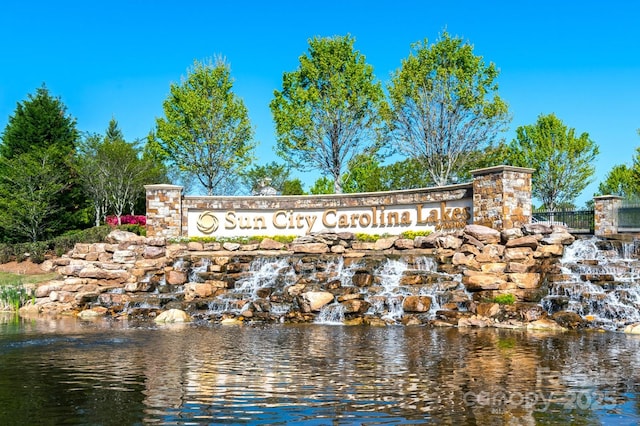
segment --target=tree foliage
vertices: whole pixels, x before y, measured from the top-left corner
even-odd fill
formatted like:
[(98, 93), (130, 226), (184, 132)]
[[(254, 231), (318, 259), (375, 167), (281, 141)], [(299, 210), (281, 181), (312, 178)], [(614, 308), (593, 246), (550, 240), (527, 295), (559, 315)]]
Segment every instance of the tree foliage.
[(131, 215), (135, 215), (135, 206), (140, 204), (139, 200), (145, 197), (144, 188), (145, 184), (166, 182), (161, 164), (150, 150), (142, 151), (138, 142), (130, 143), (125, 140), (116, 120), (112, 119), (104, 137), (97, 135), (88, 135), (80, 146), (76, 162), (78, 173), (81, 177), (86, 192), (93, 202), (95, 217), (95, 225), (100, 226), (109, 211), (119, 218), (128, 210)]
[(333, 179), (335, 193), (342, 193), (342, 176), (345, 166), (356, 154), (375, 149), (379, 141), (379, 133), (382, 121), (379, 112), (385, 102), (381, 84), (375, 80), (372, 67), (365, 62), (365, 57), (354, 49), (354, 38), (348, 35), (325, 38), (315, 37), (309, 40), (308, 52), (299, 57), (300, 65), (296, 71), (283, 73), (282, 91), (276, 90), (270, 105), (276, 126), (278, 154), (301, 170), (316, 169)]
[[(37, 89), (35, 95), (29, 94), (26, 100), (18, 104), (2, 134), (2, 144), (0, 144), (0, 174), (4, 177), (0, 182), (0, 193), (5, 200), (1, 214), (11, 219), (2, 221), (5, 233), (11, 238), (15, 238), (14, 233), (21, 238), (42, 238), (60, 233), (66, 230), (84, 227), (87, 223), (84, 214), (86, 203), (72, 165), (72, 160), (78, 138), (75, 119), (67, 114), (65, 105), (57, 98), (51, 96), (44, 85)], [(48, 173), (49, 181), (44, 178)], [(18, 197), (25, 197), (24, 202)]]
[(553, 114), (539, 116), (535, 124), (531, 125), (521, 126), (516, 130), (516, 137), (509, 146), (509, 158), (512, 165), (526, 167), (535, 169), (532, 178), (532, 195), (541, 201), (545, 208), (553, 211), (560, 205), (564, 203), (574, 204), (575, 200), (591, 181), (595, 170), (593, 163), (599, 152), (597, 144), (585, 132), (576, 137), (575, 129), (569, 128)]
[(282, 194), (285, 187), (290, 178), (290, 169), (285, 165), (273, 161), (263, 166), (259, 165), (255, 165), (241, 174), (242, 183), (246, 191), (250, 194), (257, 194), (263, 185), (267, 185), (275, 189), (278, 193)]
[(481, 57), (474, 55), (473, 46), (444, 32), (436, 43), (429, 45), (426, 39), (413, 45), (411, 55), (402, 61), (402, 65), (393, 75), (388, 88), (391, 101), (388, 118), (390, 130), (398, 150), (409, 157), (418, 158), (427, 169), (435, 185), (444, 185), (450, 182), (451, 176), (466, 166), (472, 154), (493, 143), (498, 133), (508, 121), (508, 109), (506, 103), (497, 94), (498, 86), (496, 80), (500, 72), (493, 63), (486, 65)]
[(204, 63), (196, 61), (180, 84), (171, 84), (170, 94), (163, 104), (165, 118), (157, 118), (157, 141), (161, 149), (165, 152), (169, 162), (183, 172), (196, 179), (204, 188), (208, 195), (228, 192), (228, 185), (236, 180), (240, 172), (251, 163), (254, 145), (251, 141), (253, 137), (253, 131), (244, 102), (232, 92), (233, 82), (230, 75), (230, 67), (224, 60), (218, 59), (213, 63)]
[(13, 242), (26, 240), (34, 242), (42, 240), (52, 236), (60, 230), (61, 212), (67, 207), (60, 203), (60, 195), (67, 187), (64, 174), (54, 159), (58, 153), (55, 146), (43, 151), (36, 150), (15, 155), (10, 158), (0, 157), (0, 166), (2, 170), (0, 177), (0, 225), (5, 231), (8, 240)]
[[(617, 195), (629, 200), (639, 201), (640, 197), (640, 146), (635, 151), (632, 161), (632, 165), (630, 167), (625, 164), (615, 165), (607, 174), (604, 181), (599, 183), (598, 190), (596, 195)], [(637, 133), (640, 135), (640, 128)]]

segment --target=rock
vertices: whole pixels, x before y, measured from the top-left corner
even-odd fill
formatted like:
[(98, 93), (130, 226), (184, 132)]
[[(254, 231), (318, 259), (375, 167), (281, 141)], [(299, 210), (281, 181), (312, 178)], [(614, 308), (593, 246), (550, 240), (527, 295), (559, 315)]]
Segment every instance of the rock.
[(187, 247), (188, 250), (191, 251), (202, 251), (204, 250), (204, 246), (202, 242), (194, 241), (190, 241), (192, 242), (188, 242)]
[(434, 248), (436, 247), (435, 242), (436, 238), (442, 234), (439, 233), (433, 233), (427, 236), (418, 236), (414, 238), (414, 246), (417, 248)]
[(387, 238), (381, 238), (377, 240), (374, 244), (375, 250), (385, 250), (390, 248), (393, 247), (395, 242), (398, 238), (399, 237), (389, 237)]
[(144, 251), (143, 253), (143, 257), (147, 259), (155, 259), (163, 257), (165, 255), (165, 251), (164, 247), (154, 246), (147, 246)]
[(344, 253), (346, 250), (346, 248), (342, 245), (334, 245), (333, 247), (332, 245), (330, 251), (333, 253), (340, 254)]
[(117, 244), (125, 242), (130, 243), (144, 243), (145, 237), (138, 236), (137, 234), (131, 232), (119, 230), (114, 230), (109, 233), (105, 239), (106, 242), (110, 244)]
[(576, 329), (584, 327), (586, 325), (586, 321), (578, 314), (574, 312), (566, 311), (559, 311), (552, 315), (552, 318), (556, 323), (565, 328), (572, 329)]
[(94, 319), (100, 317), (102, 317), (106, 315), (108, 311), (108, 309), (104, 307), (98, 306), (99, 307), (95, 307), (81, 311), (78, 315), (79, 318), (84, 319)]
[(558, 232), (554, 230), (555, 231), (541, 239), (541, 244), (556, 245), (570, 245), (575, 241), (575, 237), (567, 232), (563, 231)]
[(405, 312), (429, 312), (432, 302), (431, 297), (427, 296), (408, 296), (404, 298), (402, 306)]
[(122, 282), (126, 281), (129, 277), (129, 273), (123, 270), (107, 270), (96, 267), (92, 265), (89, 265), (78, 272), (77, 276), (81, 278), (92, 278), (102, 280), (116, 280)]
[(505, 245), (506, 248), (519, 247), (528, 247), (534, 250), (537, 248), (539, 243), (537, 238), (533, 236), (529, 235), (525, 236), (508, 240)]
[(204, 298), (209, 297), (213, 294), (213, 290), (212, 286), (208, 283), (197, 283), (191, 282), (184, 285), (185, 300), (192, 300), (195, 298)]
[(474, 270), (480, 270), (481, 266), (476, 260), (473, 254), (466, 255), (457, 251), (452, 258), (452, 265), (462, 265)]
[(321, 254), (326, 253), (329, 251), (328, 245), (323, 243), (317, 243), (297, 244), (293, 243), (289, 245), (289, 249), (295, 253)]
[(563, 327), (557, 322), (547, 318), (543, 318), (528, 323), (525, 327), (529, 330), (542, 330), (559, 331), (563, 331), (567, 329)]
[(452, 235), (447, 234), (447, 235), (440, 236), (435, 239), (436, 248), (449, 249), (455, 250), (462, 246), (462, 240)]
[(481, 253), (476, 256), (476, 260), (481, 263), (492, 262), (499, 262), (502, 260), (502, 256), (504, 252), (504, 246), (495, 244), (490, 244), (484, 246)]
[(635, 323), (627, 325), (624, 329), (624, 333), (631, 334), (640, 334), (640, 323)]
[(533, 250), (529, 247), (513, 247), (511, 248), (506, 248), (504, 252), (504, 259), (508, 261), (514, 261), (525, 260), (529, 258), (533, 255)]
[(179, 285), (183, 284), (187, 282), (188, 278), (186, 273), (182, 271), (170, 270), (165, 274), (166, 283), (170, 285)]
[(510, 240), (519, 238), (523, 236), (523, 232), (521, 228), (507, 228), (509, 229), (504, 229), (500, 232), (501, 236), (501, 241), (506, 242), (510, 241)]
[(542, 245), (538, 247), (537, 252), (541, 254), (552, 255), (550, 256), (560, 257), (563, 255), (564, 251), (564, 246), (559, 244), (555, 244), (551, 245)]
[(468, 234), (484, 244), (495, 244), (500, 242), (501, 237), (500, 232), (492, 228), (480, 225), (470, 224), (472, 225), (466, 225), (464, 229), (464, 233)]
[(352, 249), (362, 251), (362, 250), (366, 251), (375, 250), (376, 246), (374, 242), (354, 241), (352, 244)]
[(59, 291), (66, 284), (62, 281), (55, 280), (57, 281), (51, 281), (47, 283), (39, 285), (35, 290), (35, 297), (38, 298), (48, 297), (52, 291)]
[(517, 287), (521, 289), (531, 289), (539, 287), (541, 278), (539, 273), (509, 273), (508, 276), (510, 281), (516, 284)]
[(364, 300), (360, 299), (352, 299), (342, 302), (341, 304), (344, 308), (344, 313), (356, 313), (361, 315), (365, 313), (369, 309), (371, 305), (370, 303)]
[(191, 322), (191, 318), (186, 312), (179, 309), (168, 309), (170, 310), (164, 311), (157, 316), (153, 321), (160, 323), (182, 323)]
[(400, 249), (398, 250), (413, 249), (414, 247), (414, 241), (413, 239), (399, 238), (394, 243), (395, 248)]
[(458, 327), (476, 327), (483, 328), (493, 324), (489, 319), (485, 318), (481, 318), (477, 316), (472, 316), (470, 317), (463, 317), (458, 320)]
[(503, 262), (489, 262), (491, 263), (486, 263), (482, 264), (480, 269), (483, 273), (498, 274), (502, 274), (506, 271), (507, 264)]
[(462, 281), (468, 291), (494, 290), (498, 290), (506, 284), (504, 277), (496, 274), (488, 274), (467, 270), (466, 270), (462, 279)]
[(372, 285), (374, 281), (374, 278), (372, 274), (365, 272), (358, 272), (353, 275), (352, 280), (352, 284), (356, 286), (357, 287), (368, 287)]
[(136, 254), (134, 251), (128, 250), (116, 250), (113, 254), (113, 262), (116, 263), (134, 263), (136, 259)]
[(321, 308), (334, 300), (334, 296), (332, 293), (320, 291), (311, 291), (300, 294), (308, 302), (310, 310), (313, 312), (318, 312)]
[(279, 242), (269, 238), (265, 238), (260, 242), (259, 247), (262, 250), (280, 250), (284, 248), (285, 244)]
[(544, 235), (553, 233), (553, 228), (549, 225), (540, 223), (531, 223), (523, 225), (522, 229), (525, 235)]
[(483, 303), (485, 302), (476, 304), (476, 315), (483, 317), (493, 317), (500, 313), (500, 305), (497, 303)]
[(236, 251), (240, 249), (241, 245), (242, 244), (237, 243), (227, 242), (225, 242), (222, 246), (224, 250), (231, 251)]

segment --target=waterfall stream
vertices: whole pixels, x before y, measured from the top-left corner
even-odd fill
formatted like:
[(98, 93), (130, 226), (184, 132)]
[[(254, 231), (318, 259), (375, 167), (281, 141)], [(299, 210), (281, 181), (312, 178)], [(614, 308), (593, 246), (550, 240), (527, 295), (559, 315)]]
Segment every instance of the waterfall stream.
[(628, 324), (640, 321), (640, 261), (634, 257), (635, 243), (609, 241), (596, 238), (578, 239), (572, 245), (567, 247), (561, 262), (561, 273), (558, 279), (549, 283), (549, 294), (541, 302), (544, 308), (552, 314), (560, 310), (574, 312), (595, 325), (607, 329), (619, 329)]

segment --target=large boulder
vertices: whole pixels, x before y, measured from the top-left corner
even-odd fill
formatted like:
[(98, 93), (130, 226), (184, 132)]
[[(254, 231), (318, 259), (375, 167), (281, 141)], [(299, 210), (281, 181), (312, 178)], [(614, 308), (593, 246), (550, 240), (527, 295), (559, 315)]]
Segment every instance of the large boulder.
[(464, 233), (469, 235), (473, 237), (477, 240), (485, 244), (495, 244), (501, 242), (501, 237), (500, 232), (492, 228), (481, 225), (472, 224), (470, 225), (466, 225), (464, 229)]
[(182, 323), (191, 322), (191, 317), (184, 311), (177, 309), (168, 309), (170, 310), (164, 311), (157, 316), (154, 321), (160, 323)]

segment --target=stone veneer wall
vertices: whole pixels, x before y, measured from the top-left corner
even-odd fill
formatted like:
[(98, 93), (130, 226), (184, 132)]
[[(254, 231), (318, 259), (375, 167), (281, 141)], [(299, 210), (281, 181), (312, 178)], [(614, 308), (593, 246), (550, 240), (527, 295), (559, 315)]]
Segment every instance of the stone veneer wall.
[(595, 235), (600, 236), (612, 235), (618, 233), (618, 208), (621, 206), (623, 198), (619, 196), (609, 195), (604, 196), (594, 197), (594, 231)]
[(530, 222), (532, 214), (531, 191), (531, 177), (534, 169), (507, 166), (503, 165), (472, 171), (473, 179), (473, 223), (490, 227), (499, 230), (519, 227)]
[(182, 186), (160, 184), (162, 185), (146, 185), (146, 230), (148, 236), (171, 237), (180, 236), (182, 228)]
[(531, 177), (533, 169), (521, 168), (503, 165), (472, 171), (473, 183), (431, 188), (374, 193), (307, 196), (241, 197), (199, 196), (182, 196), (182, 187), (171, 185), (147, 185), (147, 236), (176, 237), (187, 236), (187, 216), (190, 209), (218, 209), (222, 210), (243, 209), (291, 209), (344, 207), (410, 204), (454, 200), (473, 197), (473, 223), (487, 226), (499, 230), (522, 226), (530, 222), (531, 216)]

